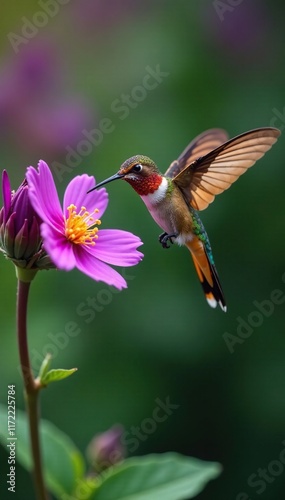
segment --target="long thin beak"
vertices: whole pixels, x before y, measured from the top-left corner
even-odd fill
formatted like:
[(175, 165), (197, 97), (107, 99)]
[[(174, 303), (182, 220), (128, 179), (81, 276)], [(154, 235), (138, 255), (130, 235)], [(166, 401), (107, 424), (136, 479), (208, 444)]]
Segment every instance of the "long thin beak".
[(96, 189), (97, 189), (102, 186), (108, 183), (117, 179), (123, 178), (124, 176), (124, 174), (122, 174), (116, 173), (116, 174), (110, 177), (96, 185), (96, 186), (88, 191), (87, 190), (87, 194)]

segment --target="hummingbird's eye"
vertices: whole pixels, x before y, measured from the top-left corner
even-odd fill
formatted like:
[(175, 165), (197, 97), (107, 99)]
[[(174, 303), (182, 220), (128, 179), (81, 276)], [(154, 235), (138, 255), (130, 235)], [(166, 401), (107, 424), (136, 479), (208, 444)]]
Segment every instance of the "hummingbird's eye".
[(142, 171), (143, 168), (141, 164), (137, 164), (132, 167), (132, 171), (137, 173)]

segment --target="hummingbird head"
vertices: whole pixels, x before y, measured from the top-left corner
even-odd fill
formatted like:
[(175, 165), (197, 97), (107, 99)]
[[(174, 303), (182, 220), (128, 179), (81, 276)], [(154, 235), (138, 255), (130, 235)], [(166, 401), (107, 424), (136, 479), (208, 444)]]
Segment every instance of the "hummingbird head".
[(162, 177), (155, 163), (148, 157), (141, 155), (136, 155), (126, 160), (121, 166), (119, 170), (116, 174), (96, 185), (96, 187), (87, 192), (89, 192), (100, 187), (113, 180), (122, 179), (128, 182), (136, 191), (141, 196), (153, 193), (158, 188), (162, 181)]

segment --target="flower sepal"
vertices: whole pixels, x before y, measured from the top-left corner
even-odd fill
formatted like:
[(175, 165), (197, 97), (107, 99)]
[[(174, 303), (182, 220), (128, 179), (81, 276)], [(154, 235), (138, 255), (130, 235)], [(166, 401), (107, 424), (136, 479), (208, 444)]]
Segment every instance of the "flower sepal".
[(22, 267), (17, 266), (19, 265), (15, 265), (16, 275), (18, 280), (22, 282), (29, 283), (33, 280), (38, 271), (38, 269), (29, 269)]
[(25, 269), (28, 271), (33, 270), (31, 271), (46, 270), (55, 269), (55, 266), (48, 255), (47, 255), (42, 248), (41, 250), (32, 256), (29, 260), (21, 259), (17, 259), (13, 257), (9, 257), (6, 253), (5, 257), (13, 262), (16, 268)]

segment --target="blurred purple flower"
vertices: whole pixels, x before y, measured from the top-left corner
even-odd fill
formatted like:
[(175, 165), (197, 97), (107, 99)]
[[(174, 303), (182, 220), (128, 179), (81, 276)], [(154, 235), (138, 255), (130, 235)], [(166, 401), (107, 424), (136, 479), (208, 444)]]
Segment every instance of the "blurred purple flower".
[(25, 120), (25, 127), (21, 122), (21, 127), (20, 134), (22, 142), (26, 149), (34, 149), (36, 144), (37, 150), (41, 149), (49, 154), (62, 154), (64, 149), (68, 146), (76, 146), (79, 141), (82, 137), (82, 131), (86, 126), (87, 121), (87, 116), (83, 106), (74, 101), (67, 103), (58, 102), (51, 106), (43, 103), (39, 106), (32, 107), (27, 112)]
[(115, 425), (105, 432), (100, 434), (96, 435), (89, 444), (87, 450), (87, 456), (94, 470), (98, 473), (121, 461), (125, 456), (125, 449), (122, 443), (123, 426), (119, 425)]
[(122, 266), (134, 266), (144, 257), (136, 248), (143, 244), (140, 239), (131, 233), (122, 230), (102, 229), (97, 228), (101, 223), (97, 216), (102, 217), (108, 205), (108, 195), (104, 188), (87, 195), (87, 191), (94, 187), (95, 179), (87, 174), (75, 177), (68, 185), (64, 194), (63, 209), (61, 207), (52, 175), (48, 165), (43, 161), (39, 161), (38, 170), (29, 166), (26, 176), (28, 181), (30, 200), (36, 212), (43, 222), (41, 226), (41, 233), (45, 250), (58, 268), (68, 271), (76, 267), (82, 272), (97, 281), (102, 281), (119, 289), (126, 288), (127, 284), (123, 277), (107, 264)]
[[(205, 33), (212, 47), (213, 41), (219, 44), (221, 48), (221, 55), (226, 54), (234, 61), (242, 56), (241, 63), (247, 62), (252, 64), (252, 58), (262, 61), (264, 58), (264, 51), (266, 48), (262, 42), (271, 35), (267, 32), (272, 30), (272, 21), (264, 3), (256, 2), (247, 2), (243, 1), (235, 5), (231, 5), (227, 2), (221, 2), (213, 5), (214, 8), (206, 12), (201, 9), (200, 15), (202, 19), (207, 21), (205, 28)], [(262, 44), (263, 50), (259, 50)]]
[(91, 120), (90, 106), (81, 99), (73, 97), (69, 97), (70, 91), (64, 80), (66, 71), (58, 53), (55, 48), (49, 41), (37, 41), (37, 45), (31, 41), (21, 49), (21, 55), (3, 65), (0, 77), (0, 125), (2, 133), (12, 137), (13, 141), (17, 143), (23, 149), (28, 149), (32, 147), (35, 153), (40, 151), (52, 155), (61, 152), (67, 145), (71, 146), (76, 145), (81, 138), (82, 130), (91, 126)]

